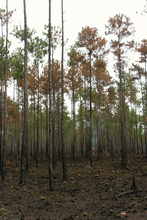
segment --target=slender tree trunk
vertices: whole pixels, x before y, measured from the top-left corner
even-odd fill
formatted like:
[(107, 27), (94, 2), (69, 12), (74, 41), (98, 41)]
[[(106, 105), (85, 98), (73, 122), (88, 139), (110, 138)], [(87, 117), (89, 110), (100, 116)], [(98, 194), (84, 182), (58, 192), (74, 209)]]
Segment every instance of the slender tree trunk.
[(19, 147), (20, 149), (20, 131), (19, 118), (19, 97), (20, 99), (19, 92), (19, 85), (18, 87), (18, 103), (17, 116), (17, 157), (19, 157), (20, 152)]
[(136, 138), (136, 142), (137, 154), (139, 154), (139, 149), (138, 136), (138, 127), (137, 114), (136, 107), (135, 110), (135, 122), (136, 130), (135, 134)]
[(40, 144), (41, 158), (41, 162), (43, 159), (43, 120), (42, 113), (42, 109), (40, 106), (41, 110), (40, 108), (41, 116), (41, 140)]
[(33, 148), (33, 157), (35, 161), (36, 159), (36, 106), (35, 101), (36, 103), (35, 92), (34, 95), (34, 130), (33, 128), (34, 132), (34, 136), (32, 137), (34, 137)]
[(110, 152), (112, 161), (114, 161), (114, 157), (113, 142), (113, 130), (112, 115), (111, 110), (112, 108), (110, 104), (109, 115), (109, 127), (110, 139), (109, 137), (110, 143)]
[(144, 152), (143, 145), (142, 132), (142, 128), (141, 124), (140, 115), (139, 116), (140, 123), (139, 127), (140, 139), (141, 151), (142, 155)]
[(84, 81), (84, 86), (85, 100), (85, 157), (87, 160), (88, 156), (88, 135), (89, 137), (88, 133), (89, 135), (88, 129), (87, 122), (88, 124), (87, 110), (87, 98), (86, 83), (86, 78)]
[[(143, 117), (144, 131), (144, 140), (146, 152), (146, 159), (147, 157), (147, 129), (146, 131), (147, 127), (145, 124), (147, 123), (145, 123), (146, 117), (145, 116), (146, 112), (145, 109), (145, 105), (143, 95), (143, 90), (142, 86), (143, 88), (141, 78), (141, 74), (139, 73), (140, 80), (141, 92), (142, 98), (141, 96), (142, 101), (143, 113)], [(145, 73), (147, 76), (146, 71), (146, 62), (145, 65)], [(147, 83), (147, 80), (146, 81)]]
[(122, 163), (122, 167), (125, 168), (127, 167), (127, 150), (126, 141), (125, 126), (125, 116), (124, 101), (124, 96), (123, 87), (122, 76), (121, 61), (121, 56), (119, 52), (119, 59), (118, 57), (119, 61), (118, 59), (119, 65), (119, 71), (120, 87), (120, 106), (121, 122), (121, 155)]
[(14, 117), (14, 110), (15, 96), (15, 81), (14, 79), (13, 86), (14, 84), (13, 91), (13, 116), (12, 114), (13, 119), (12, 122), (13, 120), (12, 125), (12, 143), (10, 153), (10, 160), (12, 160), (12, 158), (13, 158), (15, 154), (14, 155), (15, 149), (14, 145), (15, 147), (14, 141), (15, 143), (15, 134), (14, 136), (15, 132)]
[(51, 85), (51, 0), (49, 0), (49, 46), (48, 51), (49, 49), (48, 53), (49, 51), (48, 61), (49, 69), (48, 67), (49, 71), (49, 177), (50, 183), (49, 181), (50, 190), (53, 190), (52, 183), (52, 173), (53, 169), (52, 164), (53, 166), (52, 159), (52, 102)]
[(0, 173), (1, 175), (2, 167), (2, 158), (3, 142), (2, 131), (3, 125), (2, 127), (3, 121), (3, 102), (2, 104), (3, 96), (3, 24), (1, 19), (1, 24), (2, 40), (2, 45), (1, 58), (2, 56), (1, 65), (1, 81), (0, 88), (1, 86), (0, 90), (1, 88), (0, 95)]
[(52, 118), (52, 155), (53, 153), (52, 164), (54, 170), (55, 162), (55, 118), (56, 110), (55, 95), (55, 84), (54, 69), (54, 65), (53, 52), (53, 48), (52, 51), (52, 74), (53, 90), (53, 103)]
[(132, 106), (130, 102), (131, 110), (131, 114), (130, 118), (131, 116), (130, 121), (131, 119), (130, 128), (130, 136), (129, 134), (130, 138), (130, 142), (129, 147), (130, 145), (129, 149), (130, 147), (130, 153), (134, 152), (133, 151), (133, 115)]
[(84, 156), (84, 136), (83, 132), (84, 134), (83, 129), (83, 107), (81, 98), (81, 94), (80, 97), (80, 123), (81, 131), (80, 144), (82, 146), (80, 146), (82, 159)]
[(62, 154), (62, 162), (63, 176), (63, 180), (66, 180), (67, 176), (66, 163), (65, 152), (65, 148), (64, 131), (64, 27), (63, 10), (63, 0), (61, 0), (61, 12), (62, 28), (62, 47), (61, 64), (61, 87), (62, 85), (61, 92), (62, 99), (61, 102), (61, 138)]
[(37, 67), (38, 77), (38, 98), (37, 113), (37, 142), (36, 157), (36, 167), (38, 167), (38, 162), (39, 158), (38, 160), (39, 154), (39, 113), (40, 115), (39, 108), (39, 67)]
[(31, 141), (30, 139), (31, 149), (31, 160), (33, 157), (33, 149), (34, 151), (33, 144), (33, 106), (32, 108), (33, 104), (33, 98), (31, 94), (31, 116), (30, 114), (31, 120), (31, 128), (30, 137)]
[(24, 23), (25, 37), (24, 54), (24, 119), (23, 132), (22, 141), (21, 158), (21, 168), (20, 183), (24, 183), (25, 181), (25, 161), (27, 157), (26, 152), (27, 147), (28, 149), (28, 82), (27, 65), (27, 24), (26, 7), (26, 0), (23, 0), (24, 8)]
[(6, 150), (7, 142), (6, 144), (7, 133), (6, 135), (7, 129), (7, 123), (6, 119), (7, 115), (7, 82), (8, 66), (8, 0), (6, 0), (6, 62), (5, 79), (5, 86), (4, 103), (4, 129), (3, 142), (2, 159), (2, 165), (1, 176), (1, 180), (4, 181), (5, 179), (5, 166), (6, 154)]
[[(100, 156), (102, 151), (102, 137), (101, 132), (102, 134), (101, 127), (101, 94), (99, 90), (98, 92), (98, 125), (97, 132), (98, 130), (97, 134), (98, 146), (97, 154), (98, 152), (98, 160), (100, 160)], [(98, 85), (98, 82), (97, 83)]]
[(57, 140), (58, 154), (58, 161), (60, 161), (61, 157), (61, 116), (60, 105), (61, 107), (60, 102), (60, 98), (58, 93), (57, 100), (57, 115), (58, 123), (58, 127), (57, 138), (58, 136)]
[(48, 152), (48, 140), (49, 142), (48, 137), (48, 97), (46, 94), (46, 155), (47, 159), (49, 155)]
[(145, 87), (146, 97), (145, 104), (146, 102), (145, 107), (146, 111), (145, 126), (145, 142), (146, 156), (146, 161), (147, 159), (147, 75), (146, 62), (147, 58), (145, 53)]
[(91, 81), (92, 77), (91, 68), (91, 54), (90, 57), (90, 141), (89, 152), (90, 156), (89, 154), (90, 158), (90, 165), (92, 166), (93, 165), (92, 154), (92, 85)]
[(115, 114), (115, 153), (117, 153), (118, 155), (119, 151), (119, 147), (118, 134), (118, 127), (117, 123), (116, 112)]
[(75, 96), (74, 81), (74, 70), (72, 70), (72, 91), (73, 95), (72, 93), (73, 98), (72, 96), (73, 111), (73, 136), (72, 151), (73, 163), (75, 163), (75, 153), (76, 141), (76, 137), (75, 122)]

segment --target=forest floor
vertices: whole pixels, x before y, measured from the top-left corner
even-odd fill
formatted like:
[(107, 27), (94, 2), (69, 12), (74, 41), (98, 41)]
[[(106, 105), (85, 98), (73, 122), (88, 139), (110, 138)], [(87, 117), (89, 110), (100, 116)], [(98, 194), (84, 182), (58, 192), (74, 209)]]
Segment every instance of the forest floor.
[[(67, 171), (68, 177), (66, 181), (62, 181), (62, 167), (61, 163), (57, 163), (53, 174), (53, 183), (54, 191), (49, 191), (48, 166), (48, 162), (46, 161), (42, 163), (36, 168), (34, 163), (30, 163), (30, 168), (26, 175), (26, 184), (19, 184), (20, 172), (20, 168), (16, 167), (8, 162), (7, 165), (7, 169), (6, 178), (4, 183), (0, 182), (0, 219), (16, 220), (20, 219), (31, 220), (59, 220), (80, 219), (99, 220), (112, 219), (147, 220), (147, 164), (146, 159), (128, 159), (128, 169), (121, 169), (121, 162), (119, 158), (115, 159), (113, 163), (110, 158), (105, 158), (98, 162), (99, 161), (94, 160), (93, 167), (89, 167), (89, 161), (81, 160), (77, 160), (74, 164), (67, 160)], [(131, 189), (133, 182), (133, 172), (135, 181), (136, 189)]]

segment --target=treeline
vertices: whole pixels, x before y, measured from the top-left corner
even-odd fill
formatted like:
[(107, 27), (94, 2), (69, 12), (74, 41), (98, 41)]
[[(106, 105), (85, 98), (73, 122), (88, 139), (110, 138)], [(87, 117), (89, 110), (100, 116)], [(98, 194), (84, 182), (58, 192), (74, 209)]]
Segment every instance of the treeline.
[[(21, 27), (14, 26), (13, 34), (19, 41), (24, 42), (27, 32), (27, 53), (25, 53), (23, 47), (17, 48), (11, 53), (11, 45), (7, 36), (0, 36), (0, 111), (0, 144), (1, 172), (6, 160), (15, 161), (17, 167), (22, 157), (24, 133), (25, 113), (24, 97), (25, 80), (24, 76), (25, 66), (24, 54), (28, 58), (27, 74), (28, 80), (27, 84), (28, 100), (28, 144), (25, 150), (25, 164), (28, 170), (30, 160), (34, 160), (37, 167), (45, 157), (51, 160), (50, 166), (52, 171), (57, 162), (62, 160), (63, 164), (63, 169), (66, 168), (66, 157), (70, 158), (74, 163), (77, 157), (86, 158), (90, 160), (90, 165), (93, 166), (93, 157), (97, 157), (99, 161), (103, 155), (107, 154), (114, 160), (115, 156), (121, 154), (122, 167), (127, 167), (127, 154), (147, 154), (147, 77), (146, 68), (147, 40), (143, 39), (139, 44), (130, 39), (134, 32), (133, 24), (127, 16), (118, 14), (114, 18), (110, 18), (106, 26), (106, 34), (105, 38), (100, 36), (96, 27), (85, 27), (78, 33), (77, 40), (68, 50), (68, 58), (66, 68), (63, 64), (64, 58), (60, 61), (55, 59), (54, 53), (57, 48), (61, 46), (64, 53), (64, 33), (63, 22), (61, 29), (58, 27), (52, 27), (51, 24), (45, 26), (43, 33), (44, 39), (35, 35), (35, 31), (31, 30), (27, 27), (25, 30)], [(8, 26), (8, 21), (13, 13), (0, 9), (1, 27)], [(114, 57), (114, 63), (117, 79), (112, 77), (109, 69), (107, 68), (109, 60), (106, 59), (111, 52)], [(134, 64), (128, 66), (129, 57), (127, 53), (129, 50), (136, 51), (140, 57)], [(11, 97), (7, 95), (7, 79), (13, 90)], [(112, 41), (108, 44), (106, 40), (108, 35), (112, 35)], [(69, 107), (66, 106), (71, 104), (71, 112)], [(68, 96), (68, 102), (65, 101)]]

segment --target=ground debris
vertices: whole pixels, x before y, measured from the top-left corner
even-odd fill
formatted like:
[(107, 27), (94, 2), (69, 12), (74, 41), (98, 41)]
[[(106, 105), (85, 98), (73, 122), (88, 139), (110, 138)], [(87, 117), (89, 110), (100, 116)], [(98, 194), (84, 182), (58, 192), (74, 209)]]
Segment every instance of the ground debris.
[(147, 200), (147, 196), (143, 198), (128, 205), (129, 206), (124, 207), (113, 214), (115, 214), (115, 215), (121, 212), (131, 208), (135, 205), (138, 204), (143, 201)]
[(62, 220), (71, 220), (80, 218), (81, 215), (79, 213), (75, 213), (67, 217), (63, 217)]
[(114, 196), (114, 199), (118, 200), (120, 197), (128, 195), (133, 194), (138, 192), (138, 190), (132, 190), (134, 189), (130, 190), (129, 190), (121, 193)]
[[(116, 158), (114, 163), (110, 158), (103, 158), (100, 163), (95, 157), (92, 168), (87, 167), (89, 161), (82, 159), (77, 161), (71, 165), (71, 160), (67, 160), (68, 174), (68, 179), (63, 182), (62, 171), (62, 164), (59, 162), (56, 166), (53, 173), (53, 183), (54, 191), (49, 191), (48, 165), (48, 161), (43, 161), (37, 169), (32, 161), (30, 171), (26, 175), (26, 184), (20, 185), (18, 172), (16, 173), (13, 171), (17, 168), (7, 167), (6, 182), (0, 182), (0, 219), (15, 219), (34, 220), (38, 219), (43, 220), (63, 220), (78, 219), (82, 220), (87, 219), (91, 220), (98, 219), (106, 219), (113, 220), (117, 214), (121, 219), (126, 217), (130, 220), (138, 219), (140, 220), (145, 218), (147, 210), (147, 192), (146, 190), (147, 176), (143, 176), (139, 168), (141, 168), (141, 171), (146, 172), (146, 163), (143, 163), (138, 160), (132, 162), (128, 164), (129, 170), (123, 169), (120, 164), (120, 160)], [(135, 169), (135, 182), (138, 190), (131, 189), (132, 178), (132, 174)], [(11, 177), (15, 175), (15, 179)]]

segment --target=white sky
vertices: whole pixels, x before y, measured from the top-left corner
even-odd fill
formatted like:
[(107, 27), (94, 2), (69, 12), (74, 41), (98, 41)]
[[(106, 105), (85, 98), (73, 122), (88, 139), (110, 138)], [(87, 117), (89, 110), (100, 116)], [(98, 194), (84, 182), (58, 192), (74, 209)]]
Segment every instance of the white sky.
[[(79, 32), (83, 26), (97, 27), (99, 31), (100, 36), (104, 37), (105, 27), (109, 18), (114, 16), (118, 13), (122, 13), (129, 17), (133, 23), (136, 29), (135, 38), (137, 41), (141, 41), (143, 39), (147, 37), (147, 31), (146, 27), (147, 21), (147, 14), (140, 15), (141, 13), (136, 14), (136, 10), (137, 11), (141, 12), (143, 5), (144, 0), (64, 0), (64, 18), (65, 22), (64, 26), (65, 32), (65, 38), (68, 39), (68, 45), (74, 44), (77, 38)], [(27, 10), (27, 21), (29, 28), (34, 28), (37, 32), (37, 36), (41, 34), (44, 28), (44, 24), (48, 24), (48, 0), (26, 0)], [(8, 5), (9, 10), (17, 9), (14, 13), (11, 23), (9, 25), (9, 33), (12, 30), (14, 25), (22, 24), (23, 28), (23, 0), (8, 0), (9, 7)], [(61, 0), (52, 0), (52, 26), (56, 25), (61, 26)], [(0, 0), (0, 8), (5, 8), (5, 4), (6, 0)], [(13, 40), (12, 45), (13, 45)]]
[[(133, 23), (136, 31), (135, 36), (133, 37), (135, 41), (139, 42), (143, 39), (147, 39), (147, 14), (140, 15), (143, 8), (143, 3), (147, 0), (64, 0), (64, 16), (65, 24), (64, 22), (65, 39), (68, 39), (67, 50), (77, 40), (78, 32), (80, 32), (82, 27), (87, 26), (93, 27), (97, 27), (101, 37), (107, 37), (104, 35), (105, 31), (105, 23), (106, 25), (110, 17), (114, 17), (117, 13), (122, 13), (129, 17)], [(27, 10), (27, 22), (30, 29), (34, 28), (37, 32), (37, 35), (41, 37), (41, 35), (44, 29), (44, 25), (48, 23), (48, 0), (26, 0)], [(23, 0), (8, 0), (9, 7), (8, 5), (9, 10), (16, 10), (13, 15), (11, 23), (9, 25), (9, 34), (12, 30), (14, 25), (18, 25), (21, 24), (23, 28)], [(61, 26), (61, 0), (52, 0), (52, 26)], [(12, 48), (15, 48), (20, 45), (17, 44), (18, 40), (9, 35), (9, 40), (12, 41)], [(5, 8), (6, 0), (0, 0), (0, 8)], [(112, 72), (112, 65), (111, 60), (109, 66), (109, 71)], [(56, 58), (59, 59), (61, 58), (61, 53), (58, 53)], [(140, 13), (136, 13), (137, 10)]]

